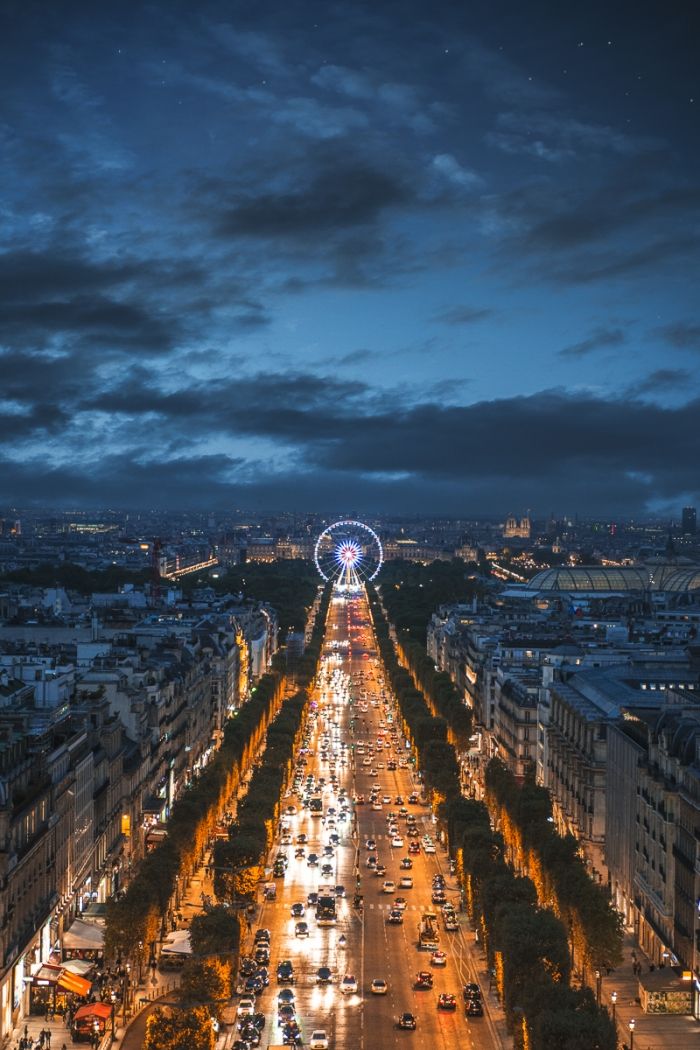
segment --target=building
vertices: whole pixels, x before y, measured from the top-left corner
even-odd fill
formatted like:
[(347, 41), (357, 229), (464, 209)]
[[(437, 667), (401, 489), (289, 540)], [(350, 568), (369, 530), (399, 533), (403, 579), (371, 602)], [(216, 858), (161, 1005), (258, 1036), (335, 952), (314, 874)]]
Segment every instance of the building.
[(682, 508), (681, 523), (681, 532), (685, 535), (695, 535), (697, 530), (697, 515), (696, 508), (691, 506)]

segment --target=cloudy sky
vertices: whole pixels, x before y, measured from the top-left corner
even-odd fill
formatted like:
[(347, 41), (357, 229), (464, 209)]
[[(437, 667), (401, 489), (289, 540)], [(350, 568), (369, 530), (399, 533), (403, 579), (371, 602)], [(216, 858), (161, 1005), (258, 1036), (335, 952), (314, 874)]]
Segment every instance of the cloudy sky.
[(700, 25), (687, 3), (445, 0), (387, 2), (154, 0), (150, 3), (4, 2), (0, 16), (0, 180), (0, 502), (20, 504), (201, 506), (475, 514), (525, 510), (601, 514), (671, 513), (700, 499), (700, 300), (698, 267), (700, 74), (695, 51)]

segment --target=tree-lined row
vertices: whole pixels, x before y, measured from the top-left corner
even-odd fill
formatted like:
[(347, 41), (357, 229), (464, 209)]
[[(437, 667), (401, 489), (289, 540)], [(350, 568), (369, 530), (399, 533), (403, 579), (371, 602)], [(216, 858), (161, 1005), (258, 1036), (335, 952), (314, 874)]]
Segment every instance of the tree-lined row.
[(457, 858), (470, 916), (478, 928), (518, 1050), (616, 1050), (615, 1028), (606, 1012), (597, 1006), (589, 988), (575, 989), (570, 986), (571, 964), (566, 928), (554, 911), (539, 904), (536, 888), (531, 879), (516, 874), (506, 858), (506, 850), (502, 836), (492, 830), (488, 809), (484, 803), (460, 798), (448, 807), (448, 824), (450, 841)]
[[(165, 928), (168, 909), (176, 893), (179, 878), (185, 880), (190, 877), (201, 857), (217, 823), (239, 789), (244, 772), (250, 769), (270, 723), (280, 709), (286, 684), (281, 671), (282, 659), (273, 660), (273, 670), (261, 677), (247, 702), (225, 723), (221, 745), (205, 769), (176, 802), (168, 822), (168, 837), (142, 860), (123, 897), (108, 902), (105, 933), (105, 951), (108, 959), (125, 958), (136, 960), (147, 951), (151, 951)], [(329, 598), (325, 592), (318, 610), (310, 644), (296, 673), (300, 684), (308, 683), (313, 675), (320, 650)]]
[(520, 786), (505, 765), (497, 760), (491, 760), (486, 771), (487, 801), (493, 818), (501, 829), (507, 850), (516, 868), (528, 874), (534, 883), (540, 903), (550, 905), (562, 919), (570, 933), (574, 955), (582, 970), (615, 968), (622, 960), (622, 916), (612, 905), (607, 889), (591, 878), (579, 853), (579, 844), (573, 835), (560, 836), (553, 822), (551, 797), (547, 790), (529, 781)]
[(433, 793), (433, 802), (437, 805), (460, 794), (459, 768), (454, 747), (448, 740), (448, 724), (444, 718), (434, 716), (423, 694), (416, 687), (409, 671), (401, 666), (393, 643), (390, 637), (388, 624), (375, 591), (370, 591), (369, 596), (370, 608), (374, 624), (375, 635), (381, 658), (402, 716), (405, 733), (410, 739), (417, 754), (420, 767), (424, 774), (427, 785)]
[(472, 726), (472, 714), (470, 708), (466, 706), (459, 691), (446, 672), (438, 671), (423, 645), (415, 641), (402, 642), (399, 638), (399, 655), (428, 702), (433, 714), (440, 715), (446, 720), (448, 728), (448, 738), (460, 749), (468, 749)]
[(294, 756), (304, 724), (308, 694), (301, 690), (286, 701), (268, 730), (265, 751), (254, 769), (246, 795), (239, 803), (236, 822), (229, 827), (229, 840), (219, 840), (215, 847), (215, 893), (218, 898), (251, 897), (263, 875), (265, 860), (271, 845), (279, 815), (280, 800), (290, 778)]

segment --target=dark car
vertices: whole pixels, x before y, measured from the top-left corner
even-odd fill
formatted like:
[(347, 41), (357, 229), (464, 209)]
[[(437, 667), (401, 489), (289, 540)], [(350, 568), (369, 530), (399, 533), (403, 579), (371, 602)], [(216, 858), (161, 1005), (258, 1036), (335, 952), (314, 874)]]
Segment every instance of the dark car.
[(318, 893), (312, 890), (307, 896), (307, 906), (315, 906), (318, 902)]
[(295, 981), (293, 963), (289, 960), (284, 960), (277, 966), (277, 980), (278, 984), (287, 983), (291, 984)]
[(335, 896), (341, 898), (346, 898), (346, 890), (345, 885), (339, 884), (335, 886)]
[(305, 907), (303, 903), (298, 902), (291, 905), (291, 916), (294, 918), (300, 918), (304, 916), (305, 912)]
[(467, 1001), (465, 1005), (465, 1017), (479, 1017), (483, 1016), (483, 1005), (481, 999), (476, 997)]
[(295, 937), (309, 937), (309, 930), (308, 925), (305, 921), (300, 921), (295, 924)]
[(414, 990), (423, 990), (432, 989), (434, 979), (433, 974), (427, 971), (420, 971), (416, 976), (414, 983)]
[(256, 930), (254, 937), (254, 942), (256, 946), (263, 942), (269, 945), (271, 938), (270, 930), (265, 928), (260, 928)]
[(268, 948), (260, 946), (256, 951), (254, 957), (255, 963), (260, 966), (264, 966), (268, 964), (270, 960), (270, 953)]
[(448, 993), (441, 993), (438, 998), (437, 1005), (437, 1010), (456, 1011), (457, 1003), (455, 995)]
[(243, 994), (246, 995), (254, 996), (261, 993), (264, 988), (264, 983), (261, 977), (257, 975), (249, 977), (245, 980)]
[(417, 1022), (416, 1016), (409, 1012), (404, 1012), (397, 1018), (397, 1028), (405, 1030), (415, 1030)]
[(465, 1003), (474, 998), (481, 999), (481, 991), (480, 986), (476, 983), (466, 983), (463, 987), (463, 996)]
[(325, 985), (332, 982), (332, 972), (330, 968), (326, 966), (322, 966), (317, 970), (316, 979), (318, 984)]
[(318, 861), (318, 856), (314, 853), (310, 853), (307, 858), (307, 866), (313, 866), (317, 865)]

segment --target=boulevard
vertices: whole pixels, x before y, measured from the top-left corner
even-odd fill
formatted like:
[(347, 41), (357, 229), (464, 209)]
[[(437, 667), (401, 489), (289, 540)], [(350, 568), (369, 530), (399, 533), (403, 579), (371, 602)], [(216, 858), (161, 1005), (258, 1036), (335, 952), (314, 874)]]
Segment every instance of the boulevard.
[[(292, 988), (295, 1014), (305, 1047), (314, 1031), (325, 1030), (330, 1050), (403, 1046), (439, 1048), (473, 1047), (485, 1050), (502, 1046), (489, 1009), (488, 988), (482, 988), (483, 1016), (465, 1017), (464, 985), (477, 983), (473, 934), (460, 910), (460, 892), (424, 796), (376, 650), (364, 591), (337, 591), (330, 608), (308, 735), (297, 759), (294, 786), (282, 801), (280, 829), (271, 853), (266, 895), (256, 927), (270, 931), (269, 985), (254, 1006), (266, 1015), (261, 1047), (274, 1046), (283, 1042), (283, 1028), (278, 1022), (278, 992)], [(417, 947), (419, 922), (424, 911), (438, 914), (439, 949), (446, 955), (444, 961)], [(329, 886), (338, 891), (336, 925), (318, 926), (311, 895)], [(434, 876), (443, 876), (445, 900), (455, 906), (455, 930), (446, 930), (441, 908), (431, 900)], [(291, 960), (295, 979), (292, 985), (276, 983), (278, 964)], [(416, 1031), (398, 1029), (397, 1018), (407, 1011), (416, 1017)], [(405, 899), (401, 922), (388, 922), (397, 896)], [(430, 973), (433, 987), (416, 990), (414, 986), (419, 970)], [(438, 1009), (438, 996), (451, 992), (457, 1005), (454, 1010)], [(271, 868), (279, 857), (286, 866), (284, 877), (273, 877)], [(323, 815), (312, 815), (308, 803), (320, 796)], [(344, 993), (341, 989), (346, 977), (355, 978), (357, 990)], [(318, 970), (328, 966), (331, 983), (319, 984)], [(386, 981), (385, 995), (372, 992), (374, 980)], [(368, 867), (368, 858), (375, 858), (382, 875)], [(297, 922), (307, 923), (308, 935), (300, 937)], [(412, 887), (400, 887), (401, 877), (412, 879)], [(251, 929), (246, 946), (249, 951), (255, 931)], [(388, 815), (396, 814), (391, 831)], [(416, 831), (409, 837), (410, 819)]]

